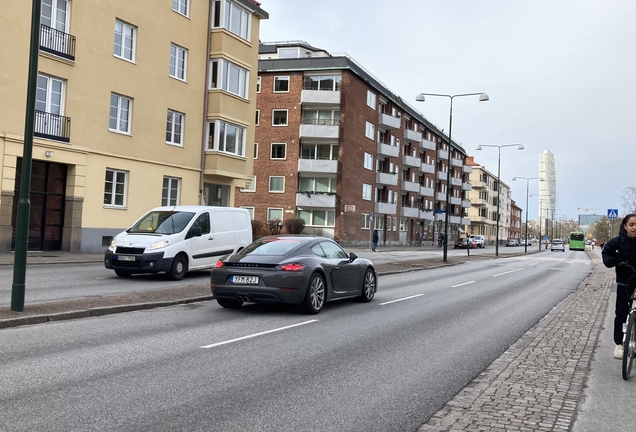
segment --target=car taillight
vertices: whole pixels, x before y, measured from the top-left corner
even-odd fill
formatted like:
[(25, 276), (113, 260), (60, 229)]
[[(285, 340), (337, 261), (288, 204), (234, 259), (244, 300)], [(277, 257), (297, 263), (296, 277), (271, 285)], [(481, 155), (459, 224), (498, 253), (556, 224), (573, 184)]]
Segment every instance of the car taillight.
[(284, 264), (280, 266), (281, 269), (285, 271), (302, 271), (307, 267), (303, 264), (299, 263), (291, 263), (289, 264)]
[(224, 267), (224, 263), (220, 260), (216, 262), (215, 267), (216, 268), (220, 268)]

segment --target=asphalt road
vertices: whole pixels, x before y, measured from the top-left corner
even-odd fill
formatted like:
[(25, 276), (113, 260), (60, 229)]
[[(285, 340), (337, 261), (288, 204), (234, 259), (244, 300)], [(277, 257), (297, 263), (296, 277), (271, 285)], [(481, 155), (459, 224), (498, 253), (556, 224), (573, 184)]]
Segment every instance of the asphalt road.
[(591, 269), (588, 257), (572, 251), (466, 263), (461, 268), (449, 267), (379, 277), (379, 290), (373, 302), (365, 305), (348, 301), (329, 303), (319, 316), (298, 315), (293, 308), (249, 305), (237, 310), (223, 310), (214, 301), (79, 320), (72, 320), (0, 331), (0, 431), (184, 430), (195, 431), (413, 431), (579, 285)]

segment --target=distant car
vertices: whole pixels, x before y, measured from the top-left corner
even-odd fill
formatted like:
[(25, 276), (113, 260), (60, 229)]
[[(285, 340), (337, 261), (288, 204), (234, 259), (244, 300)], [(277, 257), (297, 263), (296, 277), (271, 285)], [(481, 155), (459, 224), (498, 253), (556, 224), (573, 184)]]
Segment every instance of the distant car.
[(485, 246), (485, 237), (482, 235), (470, 235), (470, 237), (469, 237), (476, 246), (478, 248), (484, 248)]
[(211, 271), (211, 290), (219, 305), (226, 308), (237, 308), (248, 302), (261, 303), (283, 303), (299, 305), (301, 311), (310, 314), (318, 314), (326, 302), (339, 299), (353, 298), (361, 302), (371, 302), (377, 289), (377, 277), (373, 264), (370, 260), (358, 257), (355, 253), (347, 254), (341, 246), (332, 240), (325, 237), (282, 235), (264, 237), (253, 242), (237, 253), (221, 257)]
[[(459, 248), (463, 249), (467, 249), (468, 247), (469, 239), (465, 238), (460, 238), (455, 242), (454, 247), (455, 249), (459, 249)], [(477, 248), (478, 246), (476, 242), (470, 241), (470, 248), (473, 249)]]
[(509, 247), (516, 247), (520, 245), (518, 240), (514, 239), (511, 239), (507, 241), (506, 246)]
[(531, 246), (533, 245), (532, 240), (521, 240), (520, 243), (521, 246), (525, 246), (526, 245)]
[(565, 252), (565, 247), (563, 241), (559, 239), (554, 239), (551, 243), (551, 251), (556, 251), (554, 250)]

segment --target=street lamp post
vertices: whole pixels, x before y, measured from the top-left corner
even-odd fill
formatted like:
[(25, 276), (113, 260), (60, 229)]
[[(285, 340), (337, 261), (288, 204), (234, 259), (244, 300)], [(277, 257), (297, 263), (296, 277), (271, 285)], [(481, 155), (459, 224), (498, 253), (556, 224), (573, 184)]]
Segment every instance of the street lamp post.
[(525, 240), (524, 245), (525, 249), (524, 253), (527, 253), (528, 233), (528, 212), (529, 184), (529, 180), (537, 179), (541, 181), (546, 181), (542, 178), (538, 177), (527, 178), (529, 177), (515, 177), (511, 180), (515, 181), (518, 179), (525, 179), (526, 181), (526, 207), (525, 230)]
[(500, 215), (500, 188), (501, 190), (500, 181), (500, 160), (501, 148), (506, 147), (517, 147), (518, 150), (522, 150), (524, 149), (523, 145), (519, 144), (509, 144), (507, 145), (481, 145), (477, 146), (476, 150), (482, 150), (482, 147), (494, 147), (498, 149), (498, 158), (497, 181), (497, 203), (496, 226), (496, 245), (495, 256), (498, 257), (499, 239)]
[(473, 96), (479, 96), (479, 101), (488, 101), (489, 99), (488, 95), (484, 93), (474, 93), (450, 95), (446, 94), (420, 93), (416, 98), (416, 101), (421, 102), (425, 102), (425, 96), (448, 97), (450, 100), (449, 123), (449, 131), (448, 136), (449, 140), (449, 144), (447, 160), (447, 178), (446, 191), (445, 214), (445, 222), (443, 252), (443, 262), (447, 262), (449, 230), (449, 219), (451, 179), (451, 159), (452, 137), (452, 105), (454, 97)]
[[(539, 230), (539, 249), (537, 250), (541, 251), (542, 233), (541, 234), (542, 224), (542, 203), (552, 196), (553, 195), (548, 195), (545, 197), (543, 197), (547, 199), (539, 199), (539, 206), (540, 204), (539, 213), (539, 223), (540, 221)], [(533, 197), (535, 196), (539, 196), (541, 195), (534, 194), (529, 196)], [(547, 226), (546, 228), (546, 234), (547, 232)]]

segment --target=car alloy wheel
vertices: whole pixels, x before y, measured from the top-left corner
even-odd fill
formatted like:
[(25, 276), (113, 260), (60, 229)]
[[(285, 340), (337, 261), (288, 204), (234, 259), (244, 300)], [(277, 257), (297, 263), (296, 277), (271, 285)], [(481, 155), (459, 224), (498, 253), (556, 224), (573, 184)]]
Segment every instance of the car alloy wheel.
[(377, 288), (377, 281), (375, 273), (371, 269), (367, 269), (364, 276), (362, 290), (362, 295), (355, 299), (361, 302), (370, 302), (373, 298)]
[(305, 298), (302, 303), (301, 306), (302, 311), (309, 314), (316, 314), (320, 312), (324, 305), (325, 301), (325, 283), (323, 277), (318, 273), (312, 275), (310, 280)]

